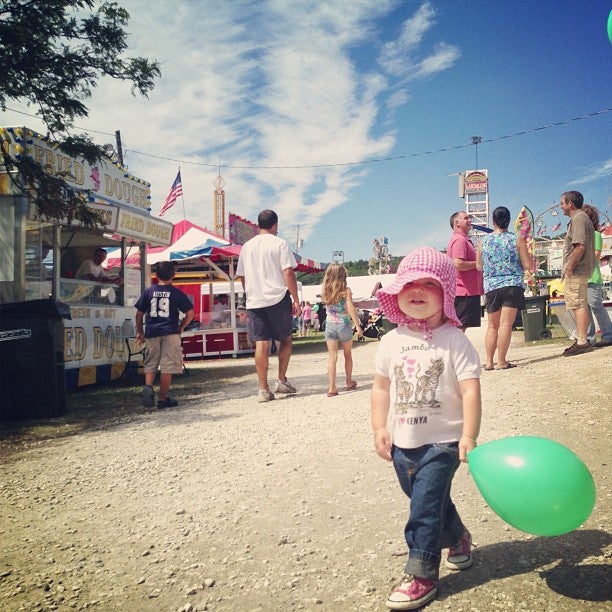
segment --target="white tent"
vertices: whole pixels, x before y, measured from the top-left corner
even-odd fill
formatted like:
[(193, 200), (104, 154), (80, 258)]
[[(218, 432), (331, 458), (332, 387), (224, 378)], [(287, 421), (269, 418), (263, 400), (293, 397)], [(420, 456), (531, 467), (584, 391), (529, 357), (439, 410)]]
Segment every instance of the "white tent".
[[(187, 251), (202, 246), (225, 246), (231, 244), (222, 237), (209, 232), (206, 228), (195, 224), (187, 220), (183, 220), (174, 225), (173, 232), (173, 243), (166, 247), (151, 247), (147, 249), (147, 264), (151, 265), (160, 261), (170, 260), (170, 254), (182, 251)], [(121, 265), (120, 248), (108, 253), (109, 254), (104, 266), (109, 269)], [(126, 264), (136, 265), (139, 263), (139, 248), (134, 246), (128, 248), (126, 256)]]
[[(379, 281), (383, 287), (392, 283), (395, 279), (396, 274), (384, 274), (382, 275), (371, 275), (352, 277), (348, 277), (347, 284), (351, 290), (353, 298), (357, 305), (363, 308), (376, 308), (375, 300), (371, 300), (372, 293)], [(314, 303), (319, 302), (321, 291), (321, 285), (304, 285), (302, 289), (302, 300)]]
[(147, 254), (147, 263), (151, 265), (161, 261), (166, 261), (170, 260), (170, 254), (182, 251), (188, 251), (207, 244), (207, 246), (226, 246), (230, 244), (227, 240), (213, 234), (208, 233), (196, 227), (192, 227), (185, 232), (176, 242), (161, 251)]

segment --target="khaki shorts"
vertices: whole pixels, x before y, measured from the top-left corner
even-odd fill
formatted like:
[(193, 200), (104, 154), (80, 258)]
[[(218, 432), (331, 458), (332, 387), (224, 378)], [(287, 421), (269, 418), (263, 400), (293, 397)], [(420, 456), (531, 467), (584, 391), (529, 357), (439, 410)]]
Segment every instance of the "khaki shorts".
[(586, 277), (573, 276), (564, 278), (564, 296), (566, 307), (571, 310), (574, 310), (580, 308), (587, 308), (588, 304), (587, 299), (587, 292), (588, 278)]
[(161, 373), (166, 374), (180, 374), (183, 370), (183, 355), (180, 335), (176, 334), (144, 339), (147, 349), (144, 361), (144, 373), (156, 372), (159, 367)]

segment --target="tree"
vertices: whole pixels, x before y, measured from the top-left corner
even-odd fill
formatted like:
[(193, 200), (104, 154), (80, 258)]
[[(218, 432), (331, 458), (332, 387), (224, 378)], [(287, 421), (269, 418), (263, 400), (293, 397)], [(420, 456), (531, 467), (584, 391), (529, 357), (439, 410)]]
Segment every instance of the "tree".
[[(27, 102), (49, 129), (49, 139), (69, 156), (83, 158), (91, 163), (99, 159), (104, 152), (87, 136), (73, 134), (74, 120), (89, 115), (86, 103), (100, 78), (106, 76), (132, 83), (132, 93), (147, 96), (154, 86), (154, 80), (161, 75), (158, 63), (139, 57), (123, 57), (128, 45), (126, 27), (131, 16), (115, 2), (100, 2), (96, 0), (0, 0), (0, 107), (4, 110), (11, 101)], [(10, 156), (6, 141), (0, 142), (0, 160), (6, 170), (18, 170), (17, 187), (31, 199), (43, 217), (48, 219), (75, 218), (87, 225), (94, 225), (99, 219), (86, 206), (86, 194), (75, 192), (62, 176), (53, 175), (31, 158)]]

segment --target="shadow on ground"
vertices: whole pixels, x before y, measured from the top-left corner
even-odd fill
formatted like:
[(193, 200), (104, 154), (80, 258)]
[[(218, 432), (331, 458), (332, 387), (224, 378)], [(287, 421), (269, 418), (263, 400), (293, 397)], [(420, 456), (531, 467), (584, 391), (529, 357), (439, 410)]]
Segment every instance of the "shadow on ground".
[(438, 599), (443, 599), (474, 588), (491, 581), (500, 580), (516, 575), (537, 572), (550, 589), (565, 597), (580, 600), (596, 602), (604, 602), (612, 599), (612, 584), (610, 580), (610, 566), (600, 561), (604, 557), (609, 557), (612, 544), (612, 535), (604, 531), (594, 530), (579, 530), (561, 536), (553, 537), (540, 537), (526, 541), (504, 542), (476, 548), (474, 553), (475, 563), (471, 570), (449, 574), (440, 579), (441, 592)]

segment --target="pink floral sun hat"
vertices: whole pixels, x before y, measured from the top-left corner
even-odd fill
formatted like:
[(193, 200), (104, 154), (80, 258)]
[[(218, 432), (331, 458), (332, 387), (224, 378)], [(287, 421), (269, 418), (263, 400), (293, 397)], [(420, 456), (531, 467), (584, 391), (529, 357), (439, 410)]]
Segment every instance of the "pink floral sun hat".
[(399, 264), (395, 280), (392, 284), (377, 291), (376, 296), (385, 315), (389, 321), (401, 326), (410, 324), (417, 325), (423, 328), (427, 340), (431, 339), (431, 331), (425, 321), (413, 319), (402, 312), (398, 304), (397, 296), (406, 284), (412, 281), (424, 278), (432, 278), (439, 282), (443, 290), (443, 313), (451, 324), (458, 327), (462, 325), (457, 316), (454, 305), (456, 282), (456, 271), (451, 259), (446, 255), (430, 247), (422, 247), (408, 254)]

